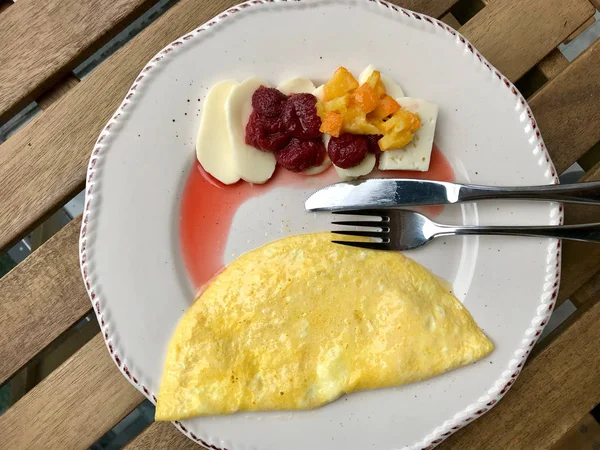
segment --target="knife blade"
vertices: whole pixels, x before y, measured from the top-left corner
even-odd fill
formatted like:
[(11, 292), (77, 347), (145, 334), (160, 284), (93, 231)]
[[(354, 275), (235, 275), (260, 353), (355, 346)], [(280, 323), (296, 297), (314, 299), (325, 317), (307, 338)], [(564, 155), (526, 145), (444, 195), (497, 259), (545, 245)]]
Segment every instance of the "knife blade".
[(472, 185), (425, 180), (388, 178), (371, 178), (337, 183), (323, 188), (311, 195), (305, 202), (306, 211), (336, 211), (358, 209), (385, 208), (440, 205), (487, 199), (515, 199), (600, 204), (600, 182), (589, 182), (558, 185), (551, 185), (516, 187), (504, 187)]
[(388, 207), (441, 205), (455, 202), (457, 198), (459, 187), (453, 183), (405, 179), (359, 179), (353, 181), (337, 183), (323, 188), (311, 195), (305, 202), (305, 208), (309, 211), (329, 211), (349, 209), (384, 208)]

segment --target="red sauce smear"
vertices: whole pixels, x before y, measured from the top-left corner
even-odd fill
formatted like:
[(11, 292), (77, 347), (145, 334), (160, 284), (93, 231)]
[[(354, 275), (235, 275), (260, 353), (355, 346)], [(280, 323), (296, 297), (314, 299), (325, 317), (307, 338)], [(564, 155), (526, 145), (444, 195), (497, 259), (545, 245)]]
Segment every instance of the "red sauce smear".
[[(309, 187), (314, 190), (339, 181), (333, 167), (316, 176), (306, 176), (284, 170), (278, 167), (273, 177), (264, 185), (255, 185), (242, 181), (228, 186), (221, 183), (205, 172), (196, 159), (189, 175), (182, 195), (179, 228), (181, 250), (184, 263), (192, 284), (196, 292), (224, 267), (223, 256), (233, 218), (238, 208), (249, 198), (263, 195), (274, 188), (286, 186)], [(450, 164), (438, 148), (434, 146), (428, 172), (403, 171), (374, 171), (372, 177), (427, 179), (439, 181), (454, 181), (454, 173)], [(440, 212), (444, 207), (427, 207), (426, 211), (430, 216)]]

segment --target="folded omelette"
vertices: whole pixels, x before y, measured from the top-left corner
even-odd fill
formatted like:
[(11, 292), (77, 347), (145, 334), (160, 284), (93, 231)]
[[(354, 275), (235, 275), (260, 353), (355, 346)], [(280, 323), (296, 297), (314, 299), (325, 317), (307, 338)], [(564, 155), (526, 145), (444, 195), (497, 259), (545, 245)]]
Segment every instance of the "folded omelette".
[(332, 244), (330, 233), (317, 233), (289, 237), (266, 245), (241, 256), (215, 278), (182, 318), (169, 346), (156, 411), (156, 420), (178, 420), (201, 415), (229, 414), (238, 411), (311, 409), (331, 402), (343, 394), (361, 390), (400, 385), (428, 378), (476, 361), (492, 351), (493, 345), (478, 327), (465, 307), (422, 266), (399, 253), (365, 250)]

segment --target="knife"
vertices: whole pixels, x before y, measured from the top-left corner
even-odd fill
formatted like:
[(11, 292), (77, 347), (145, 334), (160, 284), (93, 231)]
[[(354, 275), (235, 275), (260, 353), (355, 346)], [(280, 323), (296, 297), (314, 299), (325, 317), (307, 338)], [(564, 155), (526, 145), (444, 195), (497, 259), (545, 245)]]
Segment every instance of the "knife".
[(371, 178), (337, 183), (323, 188), (311, 195), (305, 202), (306, 211), (334, 211), (358, 209), (387, 208), (410, 206), (419, 206), (442, 205), (487, 199), (516, 199), (596, 204), (600, 204), (600, 182), (587, 182), (568, 184), (519, 187), (503, 187), (461, 184), (426, 180), (383, 178)]

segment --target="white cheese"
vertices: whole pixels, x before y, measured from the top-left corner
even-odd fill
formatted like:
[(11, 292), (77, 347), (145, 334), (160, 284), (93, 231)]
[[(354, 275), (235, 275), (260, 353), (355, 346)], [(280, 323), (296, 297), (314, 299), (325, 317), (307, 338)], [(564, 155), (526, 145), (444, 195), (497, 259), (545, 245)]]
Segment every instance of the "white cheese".
[(322, 164), (318, 166), (312, 167), (301, 172), (304, 175), (316, 175), (321, 173), (328, 169), (332, 164), (332, 163), (328, 156), (326, 155), (324, 160)]
[[(387, 94), (394, 98), (400, 97), (404, 97), (404, 93), (400, 86), (390, 78), (382, 73), (381, 74), (381, 79), (384, 85)], [(361, 85), (366, 82), (369, 77), (376, 68), (372, 65), (368, 65), (360, 74), (358, 80), (359, 84)]]
[(240, 178), (234, 164), (232, 148), (226, 123), (225, 104), (230, 92), (237, 82), (228, 80), (220, 83), (211, 88), (204, 102), (200, 124), (196, 142), (196, 154), (198, 160), (206, 172), (225, 184), (232, 184), (237, 182)]
[(312, 94), (316, 97), (318, 101), (322, 102), (324, 98), (324, 85), (321, 85), (313, 91)]
[(340, 179), (344, 181), (355, 179), (361, 176), (369, 174), (373, 169), (375, 167), (376, 159), (375, 155), (371, 153), (368, 153), (360, 164), (348, 169), (344, 169), (333, 165)]
[(279, 84), (277, 87), (278, 90), (287, 95), (301, 93), (311, 93), (315, 90), (315, 86), (309, 79), (301, 77), (297, 77), (285, 81)]
[(249, 78), (233, 87), (225, 103), (226, 122), (231, 144), (234, 165), (240, 177), (247, 182), (262, 184), (271, 178), (276, 166), (276, 160), (273, 153), (261, 151), (245, 143), (245, 129), (252, 110), (251, 98), (256, 89), (262, 85), (268, 87), (267, 82), (259, 78)]
[(438, 112), (438, 106), (421, 99), (405, 97), (395, 99), (402, 107), (412, 112), (419, 114), (421, 122), (421, 127), (415, 134), (412, 141), (402, 149), (383, 151), (380, 157), (379, 164), (379, 170), (411, 170), (424, 172), (428, 170), (430, 162), (433, 143)]

